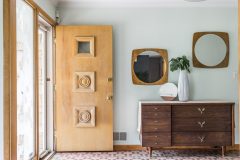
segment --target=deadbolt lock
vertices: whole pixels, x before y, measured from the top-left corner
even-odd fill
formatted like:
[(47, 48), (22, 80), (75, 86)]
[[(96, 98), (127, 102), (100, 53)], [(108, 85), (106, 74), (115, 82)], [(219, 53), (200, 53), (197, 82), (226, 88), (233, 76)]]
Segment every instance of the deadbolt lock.
[(112, 100), (113, 98), (113, 96), (107, 96), (107, 100)]
[(110, 76), (107, 80), (108, 82), (112, 82), (113, 78), (111, 77)]

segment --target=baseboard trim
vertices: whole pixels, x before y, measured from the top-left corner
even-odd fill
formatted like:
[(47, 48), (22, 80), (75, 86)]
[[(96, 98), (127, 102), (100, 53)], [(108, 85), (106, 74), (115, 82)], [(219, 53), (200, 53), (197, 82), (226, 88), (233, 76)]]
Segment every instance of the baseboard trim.
[[(114, 151), (133, 151), (142, 150), (146, 150), (146, 148), (141, 146), (142, 145), (114, 145)], [(180, 146), (176, 147), (165, 147), (160, 149), (212, 149), (212, 147), (193, 147), (183, 146)], [(228, 146), (227, 149), (229, 151), (240, 151), (240, 144), (236, 144), (232, 146)]]
[(227, 149), (227, 150), (234, 151), (240, 151), (240, 144), (236, 144), (232, 146), (228, 146)]
[(114, 145), (113, 149), (114, 147), (114, 151), (131, 151), (140, 150), (144, 150), (144, 146), (143, 148), (141, 145)]

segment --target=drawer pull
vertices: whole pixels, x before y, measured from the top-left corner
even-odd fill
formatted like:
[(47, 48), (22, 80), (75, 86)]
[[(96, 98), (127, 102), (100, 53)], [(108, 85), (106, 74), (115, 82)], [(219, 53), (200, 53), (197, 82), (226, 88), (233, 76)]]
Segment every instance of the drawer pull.
[(156, 130), (159, 128), (154, 128)]
[(204, 121), (202, 122), (198, 122), (198, 124), (199, 124), (201, 128), (203, 128), (205, 123), (207, 122)]
[(157, 110), (159, 108), (156, 107), (153, 109)]
[(205, 110), (204, 106), (203, 108), (198, 108), (198, 111), (202, 114), (203, 114)]
[(158, 136), (155, 136), (155, 138), (158, 138)]
[(156, 113), (153, 115), (157, 116), (159, 114)]
[(199, 139), (201, 143), (203, 143), (205, 139), (205, 136), (199, 136), (198, 139)]
[(155, 145), (159, 144), (157, 143), (156, 141)]
[(158, 121), (156, 120), (153, 122), (158, 123)]

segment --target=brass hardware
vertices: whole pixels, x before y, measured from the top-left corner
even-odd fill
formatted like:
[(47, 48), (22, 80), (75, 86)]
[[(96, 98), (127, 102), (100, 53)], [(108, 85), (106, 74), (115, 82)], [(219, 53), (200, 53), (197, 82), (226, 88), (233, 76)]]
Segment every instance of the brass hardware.
[(112, 82), (113, 80), (112, 76), (111, 78), (110, 76), (107, 80), (108, 82)]
[(205, 136), (201, 136), (201, 138), (199, 135), (198, 139), (199, 139), (201, 143), (203, 143), (205, 139)]
[(201, 128), (203, 128), (205, 123), (207, 122), (204, 121), (202, 122), (198, 122), (198, 124), (199, 124)]
[(107, 96), (107, 100), (112, 100), (113, 98), (113, 96)]
[(203, 108), (198, 108), (198, 112), (199, 110), (201, 114), (203, 114), (205, 110), (204, 106)]
[(156, 121), (158, 120), (154, 121), (156, 123), (159, 121)]
[(156, 107), (153, 109), (157, 110), (159, 108)]

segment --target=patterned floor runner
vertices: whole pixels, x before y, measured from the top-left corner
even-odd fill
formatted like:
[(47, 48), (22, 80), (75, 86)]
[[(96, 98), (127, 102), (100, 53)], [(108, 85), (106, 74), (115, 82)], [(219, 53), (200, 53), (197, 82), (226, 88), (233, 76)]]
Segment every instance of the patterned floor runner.
[(240, 152), (229, 152), (224, 156), (226, 157), (221, 157), (220, 152), (218, 151), (200, 151), (192, 150), (194, 151), (178, 150), (165, 150), (161, 151), (153, 151), (153, 154), (151, 158), (149, 158), (148, 152), (144, 151), (129, 151), (107, 152), (84, 152), (62, 153), (58, 153), (51, 159), (54, 160), (240, 160)]

